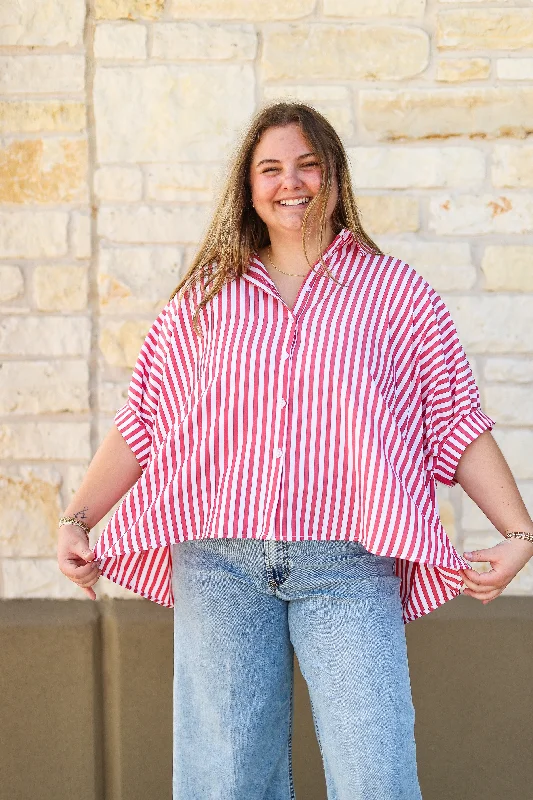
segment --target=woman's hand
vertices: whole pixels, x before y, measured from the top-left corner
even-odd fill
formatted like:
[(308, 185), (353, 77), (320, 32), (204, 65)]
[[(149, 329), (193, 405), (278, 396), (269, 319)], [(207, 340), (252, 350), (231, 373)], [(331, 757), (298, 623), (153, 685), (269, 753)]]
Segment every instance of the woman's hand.
[(503, 590), (533, 556), (533, 545), (526, 540), (516, 539), (507, 539), (490, 548), (462, 553), (466, 559), (473, 562), (490, 562), (492, 568), (489, 572), (479, 573), (472, 569), (460, 570), (466, 587), (464, 593), (480, 600), (485, 604), (499, 596)]
[(98, 567), (94, 562), (94, 555), (89, 545), (88, 538), (80, 527), (75, 525), (63, 525), (59, 530), (57, 555), (59, 568), (63, 574), (79, 586), (92, 600), (96, 600), (96, 594), (91, 587), (98, 581), (100, 574)]

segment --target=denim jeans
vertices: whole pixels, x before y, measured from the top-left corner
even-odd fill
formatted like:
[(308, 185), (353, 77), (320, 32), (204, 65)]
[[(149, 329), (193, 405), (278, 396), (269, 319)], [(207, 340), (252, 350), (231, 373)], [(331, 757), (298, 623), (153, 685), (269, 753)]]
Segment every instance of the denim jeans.
[(295, 798), (291, 760), (293, 657), (294, 650), (307, 685), (327, 783), (328, 800), (420, 800), (414, 737), (414, 716), (399, 592), (399, 579), (394, 573), (394, 559), (371, 554), (356, 542), (288, 542), (247, 539), (202, 539), (173, 545), (173, 585), (175, 597), (174, 716), (173, 800), (291, 800)]

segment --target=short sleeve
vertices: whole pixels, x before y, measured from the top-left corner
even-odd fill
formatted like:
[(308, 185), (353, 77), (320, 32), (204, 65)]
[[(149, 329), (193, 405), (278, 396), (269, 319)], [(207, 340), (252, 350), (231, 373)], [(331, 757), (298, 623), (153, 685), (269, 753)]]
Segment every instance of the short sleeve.
[(129, 386), (127, 403), (115, 414), (114, 423), (136, 457), (143, 470), (149, 459), (152, 443), (154, 424), (158, 408), (162, 379), (172, 334), (172, 327), (168, 304), (152, 324), (145, 339), (136, 362)]
[(428, 467), (436, 480), (448, 485), (457, 483), (454, 478), (459, 460), (466, 447), (484, 431), (492, 429), (494, 422), (481, 410), (479, 392), (470, 366), (448, 309), (440, 296), (426, 284), (420, 316), (422, 335), (419, 357), (424, 435), (424, 452), (428, 462)]

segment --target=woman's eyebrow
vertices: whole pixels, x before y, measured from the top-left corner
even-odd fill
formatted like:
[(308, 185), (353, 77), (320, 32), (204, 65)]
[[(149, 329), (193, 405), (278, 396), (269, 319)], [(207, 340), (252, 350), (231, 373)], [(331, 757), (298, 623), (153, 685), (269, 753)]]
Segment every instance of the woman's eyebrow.
[[(258, 167), (266, 163), (280, 163), (280, 160), (276, 159), (263, 159), (255, 165)], [(312, 156), (316, 156), (316, 154), (312, 152), (301, 155), (299, 157), (298, 155), (298, 160), (306, 158)]]

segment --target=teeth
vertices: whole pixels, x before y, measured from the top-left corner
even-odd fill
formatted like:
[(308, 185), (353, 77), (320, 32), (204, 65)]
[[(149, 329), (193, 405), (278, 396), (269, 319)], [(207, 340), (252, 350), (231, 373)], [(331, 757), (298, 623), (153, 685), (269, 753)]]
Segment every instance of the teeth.
[(280, 204), (288, 206), (294, 206), (302, 204), (306, 204), (310, 202), (310, 197), (305, 197), (307, 198), (300, 198), (292, 200), (284, 200), (280, 201)]

